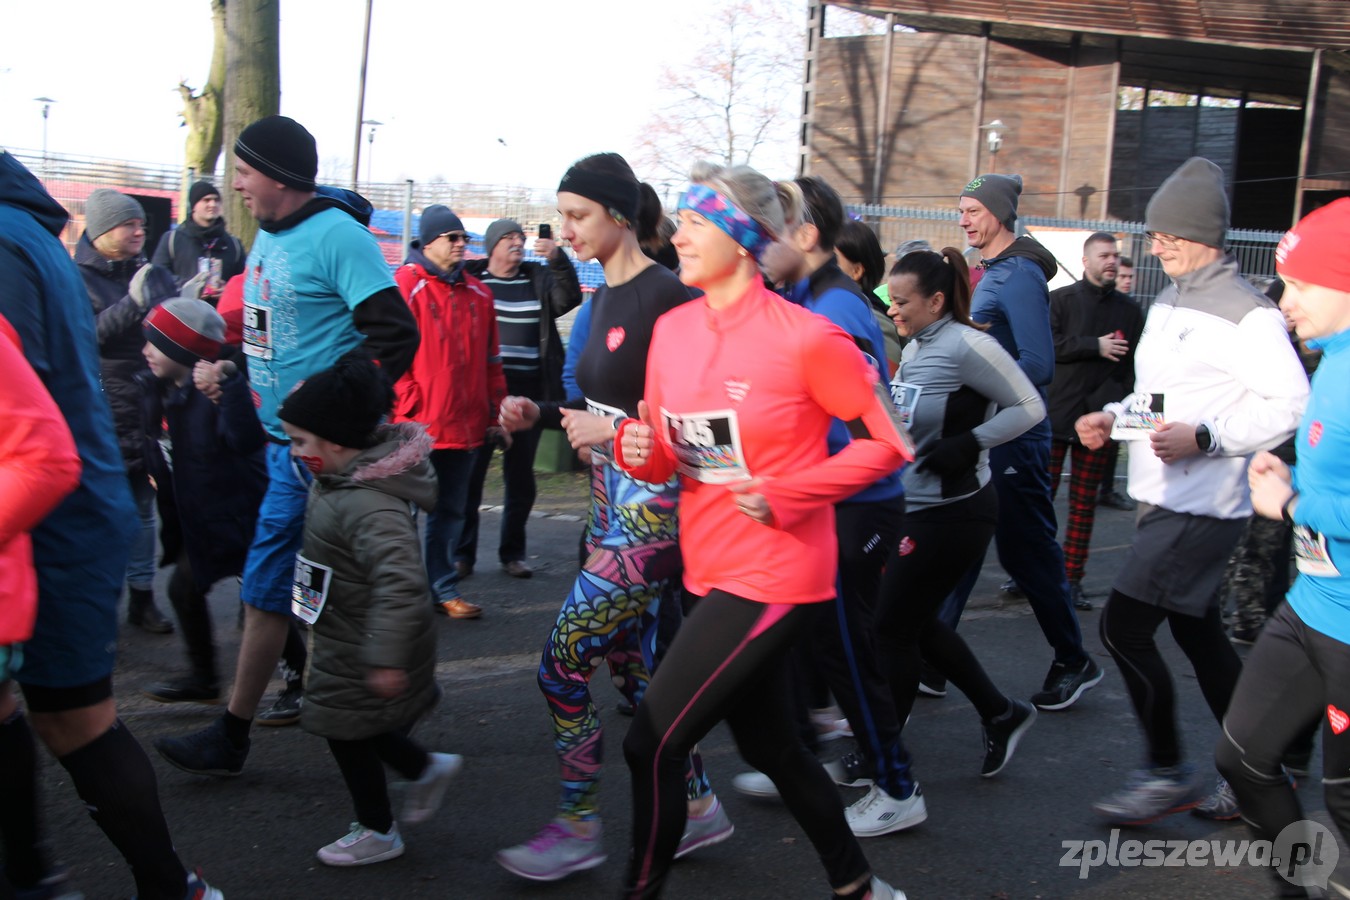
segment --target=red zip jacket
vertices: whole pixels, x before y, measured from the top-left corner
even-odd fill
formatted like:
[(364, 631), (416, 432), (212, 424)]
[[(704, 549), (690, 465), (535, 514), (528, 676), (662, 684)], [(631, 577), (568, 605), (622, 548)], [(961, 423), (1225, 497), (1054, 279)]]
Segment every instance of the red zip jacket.
[(19, 348), (19, 338), (6, 319), (0, 318), (0, 416), (5, 428), (0, 429), (0, 646), (31, 638), (37, 607), (37, 583), (29, 532), (80, 482), (81, 462), (63, 416)]
[[(629, 472), (642, 481), (659, 482), (681, 471), (680, 536), (687, 588), (699, 595), (717, 588), (758, 602), (803, 603), (834, 598), (838, 547), (833, 506), (914, 457), (892, 418), (892, 408), (876, 373), (847, 333), (826, 319), (790, 303), (756, 283), (738, 302), (718, 312), (701, 299), (677, 307), (657, 320), (648, 356), (645, 398), (659, 438), (651, 458)], [(765, 479), (759, 490), (769, 502), (774, 518), (772, 525), (759, 524), (740, 512), (728, 485), (751, 477)], [(829, 457), (826, 438), (832, 417), (847, 422), (854, 440), (838, 454)]]
[(451, 282), (414, 249), (407, 263), (395, 271), (395, 281), (410, 306), (422, 338), (411, 367), (396, 384), (395, 421), (416, 421), (427, 425), (436, 449), (471, 449), (483, 445), (487, 429), (497, 422), (500, 403), (507, 393), (499, 349), (495, 304), (490, 291), (482, 282), (463, 271)]

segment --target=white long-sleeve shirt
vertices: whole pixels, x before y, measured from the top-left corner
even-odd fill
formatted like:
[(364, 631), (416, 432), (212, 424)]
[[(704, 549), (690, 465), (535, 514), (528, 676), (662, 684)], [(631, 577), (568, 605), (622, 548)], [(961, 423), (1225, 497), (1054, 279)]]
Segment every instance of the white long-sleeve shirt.
[[(1167, 465), (1156, 456), (1147, 440), (1131, 442), (1129, 458), (1130, 495), (1139, 501), (1177, 512), (1231, 519), (1251, 515), (1246, 476), (1247, 461), (1255, 451), (1276, 447), (1294, 433), (1307, 402), (1310, 386), (1286, 332), (1283, 317), (1273, 304), (1241, 276), (1235, 259), (1229, 257), (1178, 278), (1159, 295), (1151, 307), (1135, 358), (1135, 391), (1164, 395), (1164, 421), (1207, 426), (1216, 443), (1211, 451)], [(1118, 403), (1106, 409), (1120, 415)]]

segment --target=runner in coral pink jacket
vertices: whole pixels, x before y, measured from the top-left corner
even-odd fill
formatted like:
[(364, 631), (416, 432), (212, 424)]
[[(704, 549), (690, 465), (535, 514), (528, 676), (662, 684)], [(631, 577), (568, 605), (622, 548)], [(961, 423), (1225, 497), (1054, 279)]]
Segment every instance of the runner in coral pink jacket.
[[(633, 841), (625, 897), (646, 898), (659, 895), (685, 826), (682, 759), (717, 722), (726, 719), (745, 760), (772, 779), (825, 865), (835, 895), (854, 900), (889, 900), (903, 895), (875, 877), (848, 826), (834, 783), (797, 735), (787, 694), (786, 652), (813, 620), (818, 604), (834, 597), (837, 549), (833, 505), (899, 467), (913, 453), (891, 419), (891, 407), (875, 370), (844, 331), (823, 318), (792, 305), (764, 289), (757, 266), (759, 255), (784, 229), (782, 207), (773, 184), (752, 169), (698, 166), (680, 206), (680, 228), (673, 240), (680, 257), (682, 281), (705, 290), (705, 296), (666, 313), (657, 323), (649, 352), (642, 420), (622, 421), (615, 440), (621, 466), (637, 479), (654, 482), (681, 472), (680, 544), (684, 557), (688, 615), (639, 706), (624, 747), (634, 783)], [(854, 441), (830, 457), (825, 437), (833, 417), (846, 422)]]

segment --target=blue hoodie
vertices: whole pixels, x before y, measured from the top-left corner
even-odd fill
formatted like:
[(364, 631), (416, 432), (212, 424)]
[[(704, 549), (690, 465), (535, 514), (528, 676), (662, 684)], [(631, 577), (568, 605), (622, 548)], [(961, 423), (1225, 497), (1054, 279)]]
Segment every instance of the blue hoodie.
[[(59, 237), (69, 217), (29, 171), (11, 155), (0, 150), (0, 312), (14, 327), (22, 340), (24, 354), (54, 398), (72, 432), (83, 465), (79, 486), (32, 532), (34, 559), (39, 581), (39, 616), (32, 643), (44, 647), (80, 647), (80, 634), (97, 635), (115, 617), (127, 560), (130, 534), (125, 525), (136, 518), (110, 411), (99, 382), (99, 361), (92, 308), (81, 277)], [(41, 670), (22, 669), (19, 678), (26, 683), (56, 686), (86, 683), (111, 672), (115, 647), (108, 646), (94, 660), (82, 655), (61, 661), (44, 652)]]
[[(824, 317), (844, 330), (856, 343), (877, 371), (882, 386), (889, 383), (884, 339), (879, 326), (860, 288), (842, 272), (835, 259), (831, 259), (789, 290), (788, 299)], [(877, 502), (902, 497), (904, 493), (901, 470), (897, 470), (844, 501), (850, 503)], [(831, 425), (827, 439), (830, 455), (836, 454), (851, 442), (847, 424), (837, 418)]]

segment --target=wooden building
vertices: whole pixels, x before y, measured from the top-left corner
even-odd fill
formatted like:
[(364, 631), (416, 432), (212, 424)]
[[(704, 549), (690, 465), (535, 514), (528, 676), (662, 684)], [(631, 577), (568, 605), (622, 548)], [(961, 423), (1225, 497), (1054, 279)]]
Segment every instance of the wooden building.
[[(1284, 229), (1300, 214), (1350, 192), (1350, 2), (1339, 0), (1106, 0), (1088, 4), (1063, 0), (839, 0), (808, 5), (807, 63), (799, 168), (830, 180), (849, 202), (912, 206), (945, 206), (974, 174), (993, 170), (1024, 175), (1023, 214), (1138, 220), (1155, 187), (1185, 158), (1202, 154), (1220, 164), (1231, 181), (1234, 227)], [(827, 16), (834, 6), (885, 20), (883, 34), (830, 37)], [(1002, 124), (1001, 146), (992, 155), (987, 126)]]

